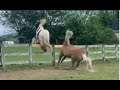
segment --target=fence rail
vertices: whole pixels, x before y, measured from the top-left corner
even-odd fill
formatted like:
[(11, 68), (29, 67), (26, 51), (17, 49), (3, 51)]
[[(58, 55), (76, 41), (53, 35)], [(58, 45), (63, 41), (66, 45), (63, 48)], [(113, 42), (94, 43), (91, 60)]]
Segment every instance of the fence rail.
[[(45, 62), (45, 63), (48, 61), (34, 61), (33, 58), (34, 55), (51, 55), (52, 57), (52, 62), (54, 66), (55, 64), (55, 60), (56, 60), (55, 56), (60, 54), (58, 53), (60, 52), (55, 52), (55, 49), (58, 48), (58, 49), (63, 47), (61, 46), (63, 45), (53, 45), (53, 52), (51, 53), (46, 53), (40, 52), (42, 53), (38, 52), (40, 53), (35, 53), (32, 51), (33, 47), (39, 48), (41, 46), (39, 45), (34, 45), (26, 44), (22, 44), (6, 45), (2, 45), (4, 44), (0, 45), (0, 64), (4, 69), (5, 67), (5, 65), (12, 64), (20, 64), (31, 63), (29, 64), (36, 63)], [(119, 56), (118, 58), (119, 50), (119, 45), (81, 45), (79, 46), (75, 45), (75, 47), (77, 47), (84, 48), (86, 51), (88, 55), (89, 56), (94, 60), (96, 60), (103, 59), (103, 60), (116, 58), (118, 61)], [(16, 61), (11, 62), (7, 62), (5, 57), (7, 56), (28, 56), (29, 58), (29, 60), (27, 61), (20, 61), (14, 62)], [(6, 48), (10, 47), (8, 48), (15, 47), (28, 47), (29, 49), (29, 51), (21, 53), (18, 52), (8, 53), (5, 52), (5, 48)], [(113, 56), (106, 56), (107, 53), (116, 54)], [(99, 57), (94, 58), (90, 56), (92, 55), (96, 56), (98, 55), (101, 54), (101, 56)], [(112, 50), (110, 49), (111, 50), (106, 50), (106, 48), (112, 48)], [(92, 48), (96, 49), (93, 51), (89, 50)]]

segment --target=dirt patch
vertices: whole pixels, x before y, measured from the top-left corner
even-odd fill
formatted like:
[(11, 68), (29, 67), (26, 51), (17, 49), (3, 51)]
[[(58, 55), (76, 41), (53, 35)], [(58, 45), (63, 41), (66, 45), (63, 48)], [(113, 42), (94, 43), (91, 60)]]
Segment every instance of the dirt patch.
[[(93, 69), (96, 71), (92, 73), (87, 71), (86, 69), (86, 65), (81, 63), (79, 67), (75, 70), (71, 70), (67, 69), (70, 68), (71, 64), (69, 63), (64, 63), (61, 68), (62, 69), (57, 69), (50, 65), (40, 65), (36, 66), (36, 65), (31, 68), (26, 66), (19, 66), (21, 67), (15, 66), (16, 67), (12, 66), (11, 65), (12, 68), (9, 67), (10, 69), (6, 71), (0, 71), (0, 80), (118, 80), (119, 74), (119, 66), (118, 62), (115, 62), (111, 63), (99, 61), (99, 63), (97, 62), (96, 64), (94, 61), (93, 65)], [(16, 69), (12, 69), (14, 68), (15, 68)], [(25, 68), (26, 67), (28, 68)]]
[(51, 76), (55, 76), (53, 75), (57, 76), (55, 75), (60, 75), (60, 73), (64, 73), (68, 71), (64, 70), (53, 70), (49, 69), (51, 70), (45, 69), (39, 69), (35, 70), (25, 70), (13, 71), (1, 72), (0, 75), (0, 80), (27, 80), (38, 79), (38, 78), (42, 80), (42, 79), (46, 79)]

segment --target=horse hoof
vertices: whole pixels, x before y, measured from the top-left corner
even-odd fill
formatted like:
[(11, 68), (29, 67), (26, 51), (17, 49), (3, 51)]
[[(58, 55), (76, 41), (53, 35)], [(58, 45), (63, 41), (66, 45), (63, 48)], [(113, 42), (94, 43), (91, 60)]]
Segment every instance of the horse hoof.
[(95, 72), (92, 68), (91, 70), (87, 70), (90, 72)]

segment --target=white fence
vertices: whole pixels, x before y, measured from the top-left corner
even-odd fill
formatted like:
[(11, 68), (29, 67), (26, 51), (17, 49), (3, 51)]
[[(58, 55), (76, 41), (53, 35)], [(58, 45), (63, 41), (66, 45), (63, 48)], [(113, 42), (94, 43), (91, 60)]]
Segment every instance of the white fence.
[[(29, 64), (31, 65), (33, 63), (41, 63), (39, 62), (45, 63), (45, 61), (34, 61), (33, 59), (33, 55), (41, 55), (39, 54), (46, 55), (51, 55), (52, 57), (52, 62), (54, 66), (55, 64), (55, 60), (56, 60), (55, 56), (60, 54), (58, 53), (60, 52), (55, 52), (56, 47), (57, 48), (61, 48), (63, 46), (61, 45), (56, 45), (54, 46), (53, 44), (53, 52), (51, 53), (33, 53), (32, 50), (32, 45), (28, 44), (15, 44), (13, 45), (1, 45), (0, 48), (0, 63), (1, 61), (0, 65), (4, 68), (5, 68), (5, 65), (12, 64)], [(114, 58), (118, 60), (119, 58), (119, 45), (79, 45), (81, 46), (77, 46), (75, 47), (80, 47), (85, 49), (88, 55), (89, 56), (93, 59), (96, 60), (100, 59), (105, 61), (107, 59), (112, 59)], [(29, 47), (29, 52), (19, 53), (13, 52), (15, 53), (6, 53), (5, 50), (6, 47)], [(28, 61), (24, 61), (14, 62), (16, 61), (8, 62), (6, 60), (6, 56), (17, 56), (15, 55), (20, 56), (29, 56), (29, 60)], [(107, 52), (109, 55), (107, 56), (106, 57)], [(106, 49), (107, 47), (108, 49), (108, 50)], [(112, 54), (113, 54), (115, 55), (110, 55)], [(46, 63), (48, 63), (47, 60)], [(91, 49), (92, 47), (92, 51)], [(95, 57), (92, 57), (93, 56)], [(97, 57), (98, 56), (100, 57)]]

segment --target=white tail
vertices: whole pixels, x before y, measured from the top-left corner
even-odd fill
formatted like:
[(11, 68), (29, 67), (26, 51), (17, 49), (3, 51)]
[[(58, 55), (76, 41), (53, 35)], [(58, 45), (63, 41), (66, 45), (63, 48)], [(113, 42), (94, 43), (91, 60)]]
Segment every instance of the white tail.
[(83, 56), (83, 60), (86, 61), (87, 69), (88, 70), (91, 72), (93, 72), (92, 67), (92, 63), (91, 59), (84, 54), (81, 56)]
[(90, 58), (88, 57), (87, 56), (88, 68), (88, 69), (92, 69), (92, 62)]

